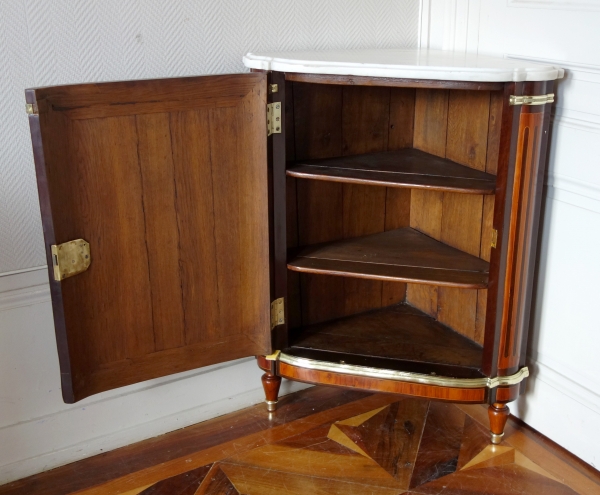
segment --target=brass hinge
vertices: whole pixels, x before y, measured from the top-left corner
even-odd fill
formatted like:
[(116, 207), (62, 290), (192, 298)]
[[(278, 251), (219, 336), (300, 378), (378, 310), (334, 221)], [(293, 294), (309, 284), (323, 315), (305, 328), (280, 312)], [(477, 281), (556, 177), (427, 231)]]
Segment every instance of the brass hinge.
[(86, 271), (90, 265), (91, 261), (90, 248), (89, 243), (82, 239), (78, 239), (68, 242), (51, 246), (53, 267), (55, 280), (59, 281)]
[(267, 128), (268, 136), (275, 133), (281, 133), (281, 102), (276, 102), (274, 103), (267, 104)]
[(497, 247), (497, 243), (498, 231), (495, 229), (492, 230), (492, 235), (491, 246), (492, 248), (496, 248)]
[(270, 94), (277, 93), (278, 91), (278, 84), (269, 84), (268, 87), (268, 93)]
[(38, 114), (37, 109), (34, 104), (27, 103), (26, 106), (26, 111), (27, 115), (29, 115)]
[(277, 299), (271, 303), (271, 330), (276, 326), (284, 324), (285, 322), (284, 297), (282, 297)]
[(528, 96), (519, 96), (511, 95), (509, 99), (509, 105), (542, 105), (554, 102), (554, 95), (555, 94), (551, 93), (546, 95)]

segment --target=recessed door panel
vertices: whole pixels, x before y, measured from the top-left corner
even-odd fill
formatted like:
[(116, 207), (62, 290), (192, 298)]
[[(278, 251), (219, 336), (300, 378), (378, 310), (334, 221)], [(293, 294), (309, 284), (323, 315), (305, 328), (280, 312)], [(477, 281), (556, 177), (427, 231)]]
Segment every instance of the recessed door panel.
[[(80, 85), (27, 90), (27, 101), (34, 106), (30, 119), (49, 266), (64, 399), (71, 403), (94, 393), (153, 378), (250, 355), (270, 353), (269, 295), (268, 185), (266, 139), (266, 74), (248, 74)], [(91, 263), (87, 270), (58, 282), (54, 279), (51, 246), (82, 238), (90, 244)]]

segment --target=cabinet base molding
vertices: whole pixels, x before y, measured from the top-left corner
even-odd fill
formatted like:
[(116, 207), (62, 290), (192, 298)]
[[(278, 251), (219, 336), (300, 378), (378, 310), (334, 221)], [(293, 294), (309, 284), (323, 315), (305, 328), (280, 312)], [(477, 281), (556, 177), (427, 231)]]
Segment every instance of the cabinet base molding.
[(282, 352), (277, 355), (279, 367), (283, 364), (294, 368), (357, 376), (368, 378), (396, 381), (432, 386), (465, 389), (478, 389), (485, 388), (490, 389), (518, 384), (530, 375), (527, 367), (522, 368), (514, 374), (508, 376), (473, 378), (457, 378), (403, 371), (391, 370), (341, 363), (328, 362), (294, 356)]

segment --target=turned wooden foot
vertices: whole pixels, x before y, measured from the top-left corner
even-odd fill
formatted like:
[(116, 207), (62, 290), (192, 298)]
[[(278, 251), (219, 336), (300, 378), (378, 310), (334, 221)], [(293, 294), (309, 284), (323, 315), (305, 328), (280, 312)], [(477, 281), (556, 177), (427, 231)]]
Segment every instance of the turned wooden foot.
[(501, 403), (494, 403), (488, 407), (488, 413), (490, 422), (491, 438), (492, 444), (500, 444), (504, 435), (504, 430), (510, 411), (508, 405)]
[(271, 412), (275, 411), (277, 406), (279, 389), (281, 384), (282, 378), (270, 372), (267, 372), (263, 374), (261, 379), (265, 393), (266, 398), (267, 410)]

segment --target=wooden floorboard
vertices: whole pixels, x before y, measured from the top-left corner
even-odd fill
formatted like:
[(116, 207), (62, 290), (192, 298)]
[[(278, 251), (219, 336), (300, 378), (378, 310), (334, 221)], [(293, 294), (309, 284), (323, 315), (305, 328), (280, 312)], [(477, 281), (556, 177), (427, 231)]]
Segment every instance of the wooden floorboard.
[(278, 411), (270, 416), (262, 404), (152, 439), (43, 473), (0, 487), (0, 494), (158, 495), (235, 494), (245, 495), (368, 494), (383, 495), (472, 494), (600, 494), (600, 473), (516, 419), (509, 420), (504, 441), (498, 446), (490, 445), (486, 410), (481, 406), (454, 405), (385, 394), (368, 394), (323, 387), (315, 387), (283, 398)]

